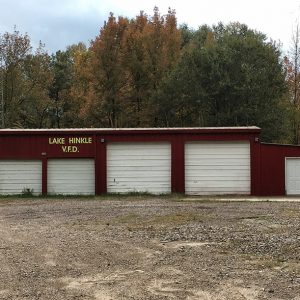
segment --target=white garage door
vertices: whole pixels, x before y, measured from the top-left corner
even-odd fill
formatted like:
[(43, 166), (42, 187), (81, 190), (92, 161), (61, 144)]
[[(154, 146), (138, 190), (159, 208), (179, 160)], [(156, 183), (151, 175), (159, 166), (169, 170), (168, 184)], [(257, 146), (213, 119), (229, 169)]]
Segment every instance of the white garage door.
[(300, 195), (300, 158), (287, 158), (286, 161), (286, 181), (285, 179), (286, 187), (286, 194), (289, 195)]
[(113, 143), (107, 145), (107, 191), (110, 193), (145, 192), (156, 194), (171, 192), (171, 147), (169, 143)]
[(48, 159), (48, 194), (81, 195), (90, 195), (95, 194), (95, 174), (94, 159)]
[(42, 193), (42, 162), (33, 160), (0, 160), (0, 194), (6, 195), (15, 194), (22, 194), (22, 192), (27, 190), (32, 191), (34, 195), (38, 195)]
[(200, 194), (204, 195), (211, 194), (250, 194), (250, 146), (248, 142), (193, 142), (185, 144), (185, 188), (186, 194)]

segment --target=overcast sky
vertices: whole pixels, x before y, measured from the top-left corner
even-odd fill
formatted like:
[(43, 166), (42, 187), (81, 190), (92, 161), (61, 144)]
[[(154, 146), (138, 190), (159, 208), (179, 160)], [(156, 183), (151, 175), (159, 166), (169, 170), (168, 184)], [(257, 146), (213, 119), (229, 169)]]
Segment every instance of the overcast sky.
[(184, 23), (195, 29), (204, 24), (212, 25), (221, 21), (225, 23), (236, 21), (247, 24), (250, 28), (259, 30), (274, 40), (283, 42), (283, 50), (288, 50), (291, 40), (292, 30), (300, 16), (300, 0), (253, 0), (249, 1), (237, 0), (208, 0), (204, 1), (190, 0), (146, 0), (142, 1), (134, 0), (119, 1), (115, 0), (0, 0), (0, 33), (12, 32), (15, 24), (21, 33), (28, 33), (34, 46), (41, 40), (46, 45), (46, 49), (51, 53), (60, 50), (65, 50), (66, 46), (82, 41), (88, 44), (98, 33), (109, 13), (113, 11), (116, 16), (121, 15), (131, 18), (136, 16), (142, 10), (151, 16), (155, 4), (159, 7), (161, 13), (165, 14), (170, 7), (176, 10), (179, 24)]

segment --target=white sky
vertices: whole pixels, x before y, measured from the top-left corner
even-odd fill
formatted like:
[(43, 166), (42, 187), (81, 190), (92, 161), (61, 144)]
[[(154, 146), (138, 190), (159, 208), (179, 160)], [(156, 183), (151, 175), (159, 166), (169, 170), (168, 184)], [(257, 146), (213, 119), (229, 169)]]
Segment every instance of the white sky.
[(259, 30), (274, 40), (283, 42), (283, 50), (287, 51), (290, 45), (292, 32), (296, 22), (300, 17), (300, 0), (294, 0), (253, 0), (249, 1), (237, 0), (211, 0), (207, 1), (185, 0), (146, 0), (142, 1), (132, 0), (120, 1), (112, 0), (0, 0), (0, 32), (12, 32), (15, 24), (21, 33), (27, 32), (31, 38), (33, 45), (37, 45), (40, 39), (45, 44), (50, 53), (59, 50), (64, 50), (66, 46), (82, 41), (87, 43), (99, 33), (100, 28), (110, 12), (114, 12), (116, 16), (121, 15), (131, 18), (136, 16), (142, 10), (152, 16), (154, 5), (158, 6), (162, 14), (167, 13), (168, 7), (176, 10), (179, 24), (186, 23), (195, 29), (204, 24), (212, 25), (221, 21), (225, 23), (236, 21), (247, 24), (250, 28)]

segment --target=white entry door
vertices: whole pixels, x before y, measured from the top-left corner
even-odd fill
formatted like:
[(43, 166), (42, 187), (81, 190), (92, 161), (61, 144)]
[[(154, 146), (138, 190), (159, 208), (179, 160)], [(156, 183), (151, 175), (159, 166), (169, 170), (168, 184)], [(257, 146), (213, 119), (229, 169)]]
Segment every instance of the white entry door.
[(300, 195), (300, 158), (286, 158), (286, 162), (285, 181), (286, 187), (285, 187), (287, 196), (288, 195)]

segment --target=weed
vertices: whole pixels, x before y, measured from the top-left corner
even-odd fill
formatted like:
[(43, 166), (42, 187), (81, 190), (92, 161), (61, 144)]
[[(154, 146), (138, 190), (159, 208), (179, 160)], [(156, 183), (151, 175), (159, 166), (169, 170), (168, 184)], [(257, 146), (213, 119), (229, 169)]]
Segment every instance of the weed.
[(30, 188), (24, 187), (21, 194), (22, 197), (32, 197), (33, 195), (34, 190)]

